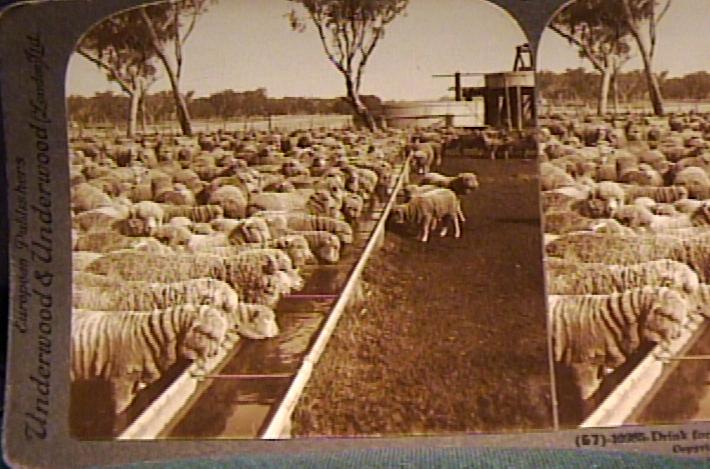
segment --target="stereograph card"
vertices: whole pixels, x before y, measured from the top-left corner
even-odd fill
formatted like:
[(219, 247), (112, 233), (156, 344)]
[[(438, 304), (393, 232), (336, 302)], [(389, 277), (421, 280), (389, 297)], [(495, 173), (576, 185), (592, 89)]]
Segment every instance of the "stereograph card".
[(216, 0), (47, 0), (7, 6), (0, 17), (1, 88), (8, 194), (10, 290), (8, 367), (4, 422), (4, 456), (14, 466), (61, 467), (272, 453), (285, 454), (367, 448), (467, 447), (571, 449), (649, 453), (702, 458), (710, 456), (710, 330), (710, 99), (709, 50), (697, 40), (708, 27), (710, 4), (661, 0), (390, 0), (386, 1)]

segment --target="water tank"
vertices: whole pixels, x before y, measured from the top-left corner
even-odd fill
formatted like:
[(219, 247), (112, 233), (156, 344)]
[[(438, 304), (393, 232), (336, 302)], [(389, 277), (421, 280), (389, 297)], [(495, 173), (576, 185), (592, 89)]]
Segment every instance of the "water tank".
[(483, 98), (475, 98), (471, 101), (427, 101), (392, 103), (384, 104), (384, 117), (389, 127), (400, 128), (426, 127), (434, 125), (444, 125), (456, 127), (483, 127), (485, 115)]

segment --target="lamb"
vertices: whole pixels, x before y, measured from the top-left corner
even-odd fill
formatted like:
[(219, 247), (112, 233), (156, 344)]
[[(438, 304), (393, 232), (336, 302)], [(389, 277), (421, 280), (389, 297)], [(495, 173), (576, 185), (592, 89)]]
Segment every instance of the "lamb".
[(607, 294), (645, 286), (663, 286), (673, 288), (688, 294), (694, 294), (698, 291), (699, 281), (697, 274), (689, 267), (683, 263), (667, 259), (661, 259), (637, 264), (623, 265), (610, 265), (599, 263), (573, 263), (571, 267), (569, 262), (564, 261), (547, 265), (548, 280), (547, 285), (548, 294), (565, 295), (598, 294)]
[(431, 185), (451, 189), (459, 196), (467, 194), (476, 189), (478, 189), (479, 185), (477, 177), (474, 173), (468, 172), (461, 173), (456, 176), (449, 177), (435, 172), (425, 173), (419, 184), (422, 185)]
[(164, 372), (180, 358), (191, 360), (204, 359), (215, 355), (227, 332), (227, 324), (221, 312), (209, 305), (195, 306), (186, 304), (166, 309), (149, 312), (109, 312), (76, 310), (72, 311), (71, 356), (70, 378), (72, 382), (97, 379), (108, 381), (111, 385), (116, 414), (123, 412), (133, 401), (137, 389), (158, 380)]
[(587, 400), (598, 388), (601, 381), (598, 376), (602, 367), (615, 368), (624, 363), (629, 355), (639, 348), (642, 341), (661, 343), (677, 337), (688, 313), (688, 302), (684, 295), (669, 288), (648, 286), (606, 295), (548, 295), (549, 313), (553, 339), (553, 354), (556, 362), (571, 367), (580, 390), (581, 398)]
[[(435, 228), (439, 222), (452, 221), (454, 228), (454, 237), (458, 238), (461, 236), (460, 223), (466, 221), (461, 209), (460, 202), (454, 192), (449, 189), (439, 188), (413, 197), (409, 202), (392, 207), (391, 215), (395, 223), (413, 222), (417, 224), (420, 229), (422, 242), (428, 242), (430, 230)], [(443, 237), (448, 232), (445, 224), (439, 234)]]

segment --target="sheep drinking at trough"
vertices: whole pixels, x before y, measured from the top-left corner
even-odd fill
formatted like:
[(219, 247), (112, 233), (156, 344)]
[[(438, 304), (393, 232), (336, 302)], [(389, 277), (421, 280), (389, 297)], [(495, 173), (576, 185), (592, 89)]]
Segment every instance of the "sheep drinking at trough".
[(71, 362), (70, 375), (72, 381), (98, 379), (109, 381), (112, 387), (116, 414), (121, 413), (130, 405), (138, 389), (155, 381), (180, 358), (191, 360), (208, 358), (216, 353), (227, 332), (227, 324), (221, 312), (210, 306), (196, 306), (185, 304), (163, 310), (148, 312), (110, 312), (73, 310), (71, 342)]
[(627, 357), (637, 349), (643, 341), (661, 343), (676, 337), (688, 314), (688, 301), (681, 293), (668, 288), (648, 286), (607, 295), (552, 295), (548, 297), (553, 340), (553, 356), (557, 363), (572, 367), (582, 399), (587, 399), (598, 389), (602, 367), (615, 368), (624, 363)]

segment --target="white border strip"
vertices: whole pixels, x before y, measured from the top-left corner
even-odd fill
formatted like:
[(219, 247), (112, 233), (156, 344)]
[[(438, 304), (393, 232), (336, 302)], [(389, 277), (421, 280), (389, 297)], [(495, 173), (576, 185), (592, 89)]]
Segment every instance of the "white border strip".
[(392, 194), (363, 252), (353, 270), (338, 300), (334, 306), (321, 332), (310, 351), (305, 357), (302, 364), (277, 410), (260, 438), (265, 439), (281, 439), (290, 438), (291, 415), (310, 377), (314, 367), (325, 349), (328, 342), (354, 291), (361, 274), (380, 237), (384, 234), (386, 220), (407, 175), (409, 170), (409, 158), (403, 164), (399, 177)]
[(700, 324), (691, 329), (684, 328), (680, 336), (670, 344), (667, 349), (663, 349), (659, 346), (654, 347), (648, 354), (580, 426), (580, 428), (599, 427), (614, 427), (624, 425), (643, 402), (668, 370), (674, 367), (665, 363), (658, 357), (665, 356), (676, 357), (686, 352), (695, 342), (705, 330), (704, 324)]

